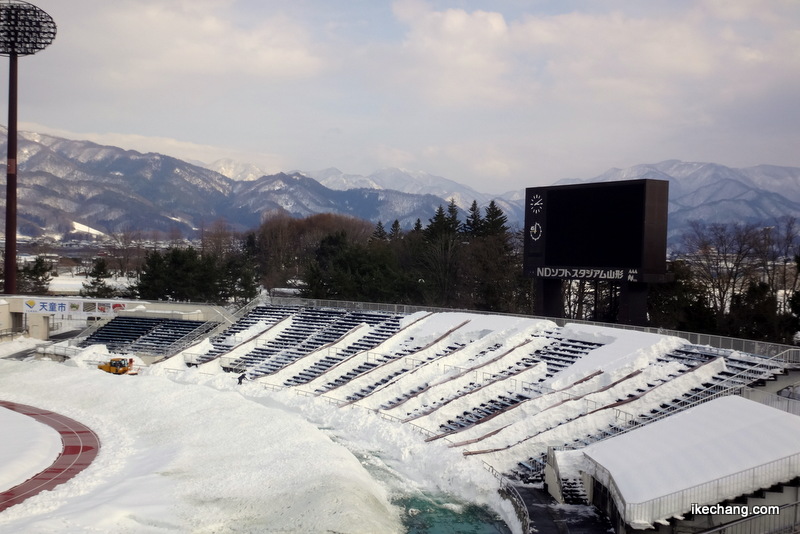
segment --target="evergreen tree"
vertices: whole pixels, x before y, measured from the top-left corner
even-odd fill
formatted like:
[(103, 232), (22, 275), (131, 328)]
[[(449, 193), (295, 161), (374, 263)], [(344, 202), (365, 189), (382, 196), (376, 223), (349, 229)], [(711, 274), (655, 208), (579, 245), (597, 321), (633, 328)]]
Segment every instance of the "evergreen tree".
[(255, 258), (252, 252), (246, 249), (238, 253), (228, 254), (222, 269), (222, 278), (221, 291), (217, 298), (219, 300), (231, 300), (239, 305), (243, 305), (257, 296), (259, 287), (257, 270)]
[(371, 240), (385, 241), (388, 240), (388, 235), (381, 220), (377, 222), (375, 229), (370, 239)]
[(777, 335), (777, 299), (771, 292), (768, 283), (761, 282), (750, 284), (744, 294), (737, 294), (732, 297), (729, 318), (729, 336), (754, 340), (775, 340)]
[(87, 297), (98, 298), (110, 298), (116, 295), (116, 290), (105, 282), (113, 274), (109, 271), (106, 258), (95, 258), (92, 269), (89, 274), (89, 280), (83, 283), (82, 289), (80, 291), (80, 295)]
[(673, 280), (667, 283), (652, 285), (648, 293), (648, 313), (652, 325), (665, 328), (678, 330), (711, 333), (716, 330), (715, 314), (709, 305), (703, 288), (695, 276), (689, 264), (684, 261), (673, 261), (672, 267)]
[[(156, 251), (148, 252), (136, 285), (136, 291), (140, 298), (157, 300), (162, 299), (182, 301), (203, 300), (198, 298), (197, 293), (200, 289), (200, 285), (209, 282), (201, 272), (200, 257), (196, 249), (192, 247), (184, 248), (171, 247), (163, 253)], [(207, 291), (209, 287), (202, 288)]]
[(461, 224), (459, 220), (459, 210), (453, 198), (451, 198), (448, 204), (446, 221), (447, 223), (449, 232), (454, 233), (458, 233), (461, 229)]
[(450, 225), (448, 222), (447, 216), (442, 205), (439, 205), (433, 216), (429, 220), (428, 226), (423, 230), (426, 240), (430, 242), (435, 240), (440, 237), (450, 234)]
[(483, 222), (483, 234), (488, 235), (502, 236), (509, 234), (509, 229), (507, 223), (507, 217), (502, 210), (502, 209), (497, 206), (493, 199), (485, 209), (485, 216)]
[(17, 289), (19, 293), (37, 295), (44, 295), (48, 293), (50, 283), (52, 279), (51, 271), (53, 266), (44, 260), (41, 256), (37, 256), (32, 264), (27, 264), (17, 271)]
[(464, 229), (464, 233), (471, 237), (477, 237), (482, 235), (484, 222), (480, 210), (478, 206), (477, 201), (473, 200), (463, 227)]
[(304, 273), (304, 279), (307, 285), (302, 292), (303, 296), (310, 298), (349, 300), (359, 300), (377, 302), (409, 302), (409, 296), (414, 286), (410, 273), (402, 270), (391, 250), (392, 246), (384, 241), (372, 241), (367, 245), (351, 242), (343, 231), (324, 237), (316, 251), (314, 261), (309, 264)]
[(389, 236), (389, 241), (399, 241), (402, 237), (402, 232), (399, 221), (395, 219), (392, 224), (390, 229)]
[(513, 311), (515, 290), (517, 289), (517, 278), (515, 274), (516, 261), (511, 244), (512, 237), (510, 232), (490, 234), (486, 232), (489, 227), (484, 218), (484, 235), (471, 240), (468, 253), (469, 260), (466, 267), (468, 275), (463, 276), (465, 283), (471, 283), (472, 306), (478, 309), (499, 312), (508, 312)]
[(166, 299), (180, 301), (214, 302), (220, 304), (232, 301), (241, 302), (254, 298), (257, 293), (257, 274), (255, 266), (255, 259), (233, 246), (226, 251), (211, 251), (202, 255), (194, 247), (182, 248), (173, 247), (164, 252), (152, 251), (147, 254), (136, 284), (131, 288), (134, 294), (143, 299)]
[(462, 261), (461, 240), (458, 233), (460, 224), (457, 218), (458, 212), (455, 203), (451, 200), (446, 213), (443, 207), (439, 205), (434, 215), (429, 221), (429, 225), (423, 231), (424, 245), (418, 256), (418, 266), (420, 279), (425, 281), (424, 286), (427, 304), (443, 306), (458, 305), (464, 305), (459, 285), (459, 274)]
[(515, 291), (517, 287), (517, 278), (514, 273), (516, 264), (511, 243), (513, 236), (507, 226), (507, 218), (499, 207), (492, 201), (485, 209), (485, 215), (482, 219), (476, 202), (472, 203), (465, 227), (465, 233), (471, 236), (467, 249), (466, 260), (460, 273), (465, 292), (469, 293), (470, 306), (483, 310), (501, 312), (511, 312), (515, 304)]

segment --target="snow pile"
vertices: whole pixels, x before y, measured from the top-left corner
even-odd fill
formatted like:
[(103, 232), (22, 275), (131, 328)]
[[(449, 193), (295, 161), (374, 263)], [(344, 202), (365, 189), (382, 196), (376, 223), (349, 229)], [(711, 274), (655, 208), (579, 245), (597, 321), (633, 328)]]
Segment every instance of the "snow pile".
[(12, 355), (20, 352), (32, 350), (38, 347), (38, 346), (47, 344), (47, 342), (27, 337), (20, 336), (12, 339), (7, 337), (2, 339), (0, 342), (0, 357)]
[(96, 368), (98, 364), (107, 362), (113, 358), (118, 358), (133, 359), (135, 369), (140, 369), (144, 367), (144, 362), (137, 356), (130, 354), (122, 354), (110, 352), (106, 345), (99, 344), (92, 345), (71, 355), (69, 359), (65, 361), (63, 365), (73, 367), (77, 367), (85, 369), (92, 369)]
[(209, 338), (203, 338), (201, 341), (189, 346), (166, 360), (160, 362), (158, 367), (162, 371), (169, 370), (176, 371), (182, 371), (186, 369), (186, 362), (196, 363), (197, 359), (205, 355), (215, 347)]
[(247, 399), (238, 392), (222, 391), (198, 385), (177, 384), (161, 376), (122, 377), (49, 362), (0, 362), (0, 388), (7, 400), (58, 411), (93, 428), (101, 440), (101, 450), (95, 462), (71, 481), (0, 513), (0, 530), (7, 532), (51, 532), (62, 531), (145, 532), (167, 531), (246, 532), (281, 531), (294, 532), (401, 532), (399, 512), (390, 504), (386, 488), (373, 479), (351, 453), (283, 405), (269, 399)]
[[(362, 405), (377, 408), (408, 390), (423, 384), (426, 389), (402, 405), (402, 413), (409, 413), (424, 406), (432, 406), (442, 398), (446, 398), (478, 381), (478, 375), (493, 375), (508, 367), (514, 351), (519, 351), (520, 357), (524, 356), (545, 345), (548, 341), (543, 338), (531, 339), (531, 335), (540, 333), (543, 327), (539, 321), (519, 321), (511, 328), (494, 332), (448, 355), (445, 361), (417, 367), (390, 384), (361, 401)], [(510, 349), (516, 342), (520, 345)]]
[(383, 420), (370, 411), (356, 405), (337, 408), (321, 399), (296, 395), (290, 388), (276, 394), (279, 399), (301, 411), (305, 417), (322, 427), (332, 429), (335, 440), (346, 444), (348, 449), (387, 469), (396, 477), (393, 483), (397, 490), (405, 494), (420, 492), (440, 492), (456, 496), (465, 501), (487, 506), (496, 511), (508, 525), (519, 528), (515, 510), (510, 502), (500, 497), (497, 491), (498, 482), (480, 460), (464, 457), (460, 450), (451, 448), (443, 441), (425, 443), (423, 436), (409, 426), (396, 422)]
[(562, 334), (565, 339), (603, 343), (601, 347), (592, 350), (589, 356), (580, 359), (563, 372), (553, 377), (547, 385), (555, 389), (560, 389), (568, 384), (585, 377), (600, 369), (604, 370), (610, 376), (616, 376), (644, 368), (656, 358), (685, 345), (687, 341), (677, 337), (659, 336), (650, 333), (622, 330), (612, 330), (608, 328), (589, 325), (567, 325), (563, 330)]
[[(84, 287), (84, 283), (89, 282), (90, 278), (84, 275), (78, 275), (71, 273), (60, 272), (58, 276), (54, 276), (51, 280), (48, 289), (51, 294), (58, 295), (78, 295)], [(104, 280), (107, 285), (119, 291), (124, 290), (132, 284), (136, 280), (125, 277), (111, 277)]]
[[(233, 345), (241, 343), (244, 340), (249, 340), (278, 325), (274, 322), (261, 319), (246, 329), (236, 333), (235, 335), (220, 338), (219, 343), (224, 345), (227, 344)], [(288, 319), (284, 319), (279, 324), (283, 323), (281, 331), (289, 326), (291, 321)]]

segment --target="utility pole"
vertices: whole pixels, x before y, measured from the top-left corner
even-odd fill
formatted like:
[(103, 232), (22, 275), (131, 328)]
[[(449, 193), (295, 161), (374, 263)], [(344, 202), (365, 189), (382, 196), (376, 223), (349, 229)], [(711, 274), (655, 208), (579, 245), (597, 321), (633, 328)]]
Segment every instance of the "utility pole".
[(4, 294), (13, 294), (17, 292), (16, 276), (17, 266), (17, 139), (18, 65), (18, 56), (34, 54), (48, 46), (54, 40), (56, 33), (56, 26), (50, 15), (33, 5), (20, 0), (1, 0), (0, 5), (0, 55), (9, 56), (9, 101), (7, 139), (7, 165), (4, 278)]

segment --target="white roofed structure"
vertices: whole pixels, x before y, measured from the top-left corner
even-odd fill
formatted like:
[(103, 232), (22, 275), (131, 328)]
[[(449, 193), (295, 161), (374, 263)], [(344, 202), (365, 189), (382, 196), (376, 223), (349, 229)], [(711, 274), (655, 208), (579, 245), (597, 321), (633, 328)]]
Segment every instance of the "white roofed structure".
[(563, 470), (575, 467), (604, 486), (622, 521), (634, 529), (652, 528), (655, 523), (664, 523), (672, 518), (681, 518), (691, 512), (693, 505), (712, 505), (791, 481), (800, 475), (800, 417), (736, 395), (718, 398), (635, 430), (588, 446), (578, 451), (557, 452), (556, 457)]

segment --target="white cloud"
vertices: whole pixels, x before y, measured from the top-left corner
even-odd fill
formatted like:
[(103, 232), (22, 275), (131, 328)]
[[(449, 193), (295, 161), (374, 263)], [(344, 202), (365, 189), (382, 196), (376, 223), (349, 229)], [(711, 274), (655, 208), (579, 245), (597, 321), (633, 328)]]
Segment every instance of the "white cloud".
[[(397, 0), (393, 2), (239, 0), (37, 0), (60, 26), (54, 45), (23, 64), (21, 119), (79, 132), (120, 132), (122, 146), (208, 160), (204, 153), (220, 154), (283, 170), (337, 166), (346, 172), (367, 173), (382, 166), (410, 166), (485, 188), (488, 175), (504, 189), (541, 180), (597, 175), (610, 167), (674, 158), (742, 165), (761, 163), (797, 164), (800, 78), (800, 9), (797, 0), (722, 0), (627, 2), (591, 2), (452, 0)], [(153, 135), (154, 143), (147, 147), (131, 142)], [(90, 139), (110, 142), (106, 135)]]
[(465, 108), (489, 105), (540, 107), (576, 105), (581, 108), (611, 107), (616, 114), (661, 121), (682, 109), (692, 109), (714, 97), (715, 89), (729, 91), (728, 82), (774, 64), (775, 54), (797, 55), (797, 33), (763, 14), (743, 28), (732, 24), (761, 7), (758, 2), (744, 2), (727, 10), (710, 0), (705, 7), (662, 17), (655, 13), (633, 16), (621, 12), (601, 13), (575, 12), (545, 16), (529, 15), (510, 22), (500, 13), (454, 9), (435, 11), (429, 4), (416, 0), (401, 0), (394, 3), (394, 15), (409, 28), (403, 46), (406, 62), (400, 70), (408, 87), (418, 87), (432, 104)]
[(509, 78), (512, 74), (513, 60), (511, 53), (509, 28), (502, 14), (484, 11), (467, 12), (458, 8), (438, 12), (415, 0), (402, 0), (394, 4), (394, 11), (399, 20), (408, 25), (409, 30), (403, 45), (402, 57), (404, 61), (400, 75), (407, 84), (418, 84), (437, 105), (456, 106), (479, 104), (507, 103), (513, 100), (515, 91), (511, 86)]
[[(255, 79), (288, 80), (302, 79), (315, 76), (325, 68), (325, 62), (313, 38), (301, 23), (279, 13), (246, 23), (240, 22), (232, 1), (144, 1), (118, 0), (114, 2), (86, 2), (81, 21), (70, 20), (76, 11), (65, 11), (60, 30), (75, 48), (84, 52), (95, 60), (93, 65), (97, 82), (112, 84), (127, 84), (131, 87), (179, 85), (187, 78), (196, 84), (198, 78), (216, 78), (215, 83), (227, 77)], [(92, 27), (91, 33), (83, 31), (88, 24)]]
[(412, 166), (419, 163), (418, 157), (411, 152), (400, 148), (379, 144), (374, 150), (375, 161), (386, 162), (380, 166), (389, 167), (396, 167), (403, 168)]
[(275, 173), (288, 169), (288, 162), (284, 157), (264, 152), (246, 151), (240, 148), (199, 144), (171, 138), (112, 132), (101, 133), (95, 132), (76, 132), (53, 128), (40, 124), (28, 122), (22, 122), (18, 125), (20, 130), (46, 134), (69, 139), (89, 141), (101, 145), (112, 146), (144, 153), (153, 152), (175, 157), (187, 161), (195, 161), (205, 163), (211, 163), (219, 159), (230, 158), (235, 160), (257, 164), (267, 172)]

